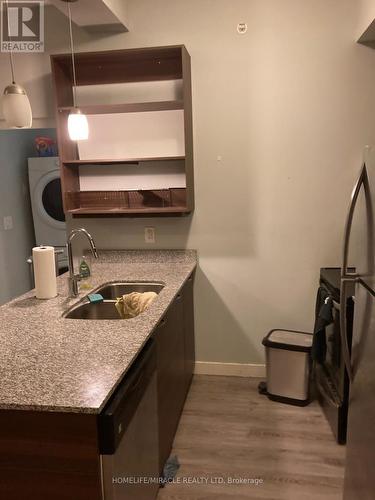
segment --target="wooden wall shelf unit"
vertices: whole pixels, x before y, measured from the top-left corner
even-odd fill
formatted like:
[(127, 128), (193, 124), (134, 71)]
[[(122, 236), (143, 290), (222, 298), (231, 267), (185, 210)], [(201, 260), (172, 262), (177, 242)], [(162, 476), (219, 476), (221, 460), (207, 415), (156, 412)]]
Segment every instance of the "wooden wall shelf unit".
[(133, 164), (137, 164), (141, 162), (149, 162), (164, 161), (185, 160), (185, 157), (177, 156), (179, 157), (175, 157), (169, 156), (171, 157), (158, 157), (148, 158), (116, 159), (111, 159), (77, 160), (65, 161), (64, 164), (72, 166), (77, 165), (98, 165), (119, 164), (126, 164), (128, 163)]
[[(126, 113), (137, 112), (158, 111), (169, 110), (184, 109), (184, 105), (183, 101), (175, 100), (177, 101), (159, 101), (139, 103), (110, 104), (104, 105), (79, 106), (81, 110), (85, 115), (96, 114)], [(72, 107), (60, 107), (58, 109), (59, 113), (69, 112), (75, 108)]]
[[(64, 209), (74, 217), (97, 216), (175, 216), (186, 215), (194, 211), (194, 185), (191, 76), (190, 56), (184, 46), (169, 46), (76, 54), (77, 84), (80, 90), (88, 86), (104, 86), (106, 94), (108, 89), (108, 103), (92, 102), (78, 107), (89, 117), (93, 116), (92, 120), (105, 116), (112, 122), (120, 114), (124, 117), (128, 116), (147, 117), (152, 127), (161, 128), (157, 120), (171, 113), (180, 127), (180, 135), (170, 136), (175, 129), (170, 125), (166, 129), (166, 144), (149, 153), (155, 136), (149, 136), (145, 151), (126, 157), (127, 133), (119, 145), (126, 152), (121, 157), (118, 152), (111, 159), (104, 149), (97, 156), (81, 154), (85, 149), (69, 138), (67, 126), (68, 116), (73, 107), (73, 97), (71, 56), (67, 54), (51, 55), (51, 61), (55, 95), (58, 139)], [(129, 165), (139, 165), (140, 171), (147, 164), (157, 176), (159, 165), (161, 177), (167, 165), (180, 165), (181, 173), (187, 181), (176, 185), (164, 185), (164, 180), (158, 178), (157, 189), (153, 186), (145, 188), (116, 191), (116, 186), (110, 191), (97, 189), (89, 191), (81, 190), (80, 175), (87, 174), (87, 168), (98, 171), (112, 165), (120, 165), (121, 175), (126, 177)], [(134, 84), (156, 86), (161, 82), (168, 84), (169, 80), (180, 84), (181, 94), (172, 99), (168, 95), (165, 100), (149, 98), (134, 102), (134, 97), (127, 102), (111, 103), (111, 84), (131, 84), (134, 91)], [(135, 141), (143, 147), (141, 126)], [(97, 141), (95, 145), (96, 150), (101, 148)], [(80, 173), (80, 167), (85, 168), (84, 174)]]

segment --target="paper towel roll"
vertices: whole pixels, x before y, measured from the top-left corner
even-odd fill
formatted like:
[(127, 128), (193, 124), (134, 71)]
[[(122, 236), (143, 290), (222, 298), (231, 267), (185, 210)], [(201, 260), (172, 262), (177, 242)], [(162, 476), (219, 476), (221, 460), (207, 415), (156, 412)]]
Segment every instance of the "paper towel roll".
[(49, 299), (57, 296), (57, 285), (55, 261), (55, 256), (54, 247), (48, 246), (33, 247), (33, 260), (36, 296), (39, 299)]

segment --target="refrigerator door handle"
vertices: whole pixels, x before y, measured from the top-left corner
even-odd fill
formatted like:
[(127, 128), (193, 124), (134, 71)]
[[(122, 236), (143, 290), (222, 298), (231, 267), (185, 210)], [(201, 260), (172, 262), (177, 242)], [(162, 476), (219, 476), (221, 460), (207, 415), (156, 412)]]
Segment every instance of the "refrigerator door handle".
[(347, 325), (347, 302), (348, 298), (347, 293), (347, 287), (348, 283), (352, 283), (357, 281), (358, 275), (355, 273), (348, 272), (348, 265), (350, 241), (353, 219), (359, 195), (363, 186), (367, 195), (367, 186), (368, 181), (366, 164), (364, 163), (361, 169), (359, 176), (352, 193), (351, 200), (346, 220), (343, 245), (342, 258), (341, 278), (340, 297), (340, 331), (343, 355), (346, 368), (350, 381), (353, 381), (353, 373), (351, 361), (350, 349), (348, 344)]
[(348, 273), (348, 265), (349, 253), (350, 241), (353, 219), (358, 199), (362, 185), (366, 189), (367, 173), (366, 164), (363, 164), (358, 179), (354, 188), (352, 192), (350, 205), (347, 216), (345, 225), (343, 245), (342, 254), (342, 259), (341, 278), (355, 278), (358, 276), (354, 273)]

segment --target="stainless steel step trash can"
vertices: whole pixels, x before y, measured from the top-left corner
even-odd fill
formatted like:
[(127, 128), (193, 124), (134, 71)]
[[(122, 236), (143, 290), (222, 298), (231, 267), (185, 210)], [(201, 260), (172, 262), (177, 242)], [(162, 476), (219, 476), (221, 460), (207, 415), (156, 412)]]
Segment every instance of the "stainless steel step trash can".
[(262, 391), (272, 400), (284, 403), (301, 406), (306, 406), (310, 401), (311, 356), (311, 350), (313, 338), (312, 334), (304, 332), (289, 330), (276, 329), (269, 332), (262, 342), (266, 350), (266, 370), (267, 376), (266, 389)]

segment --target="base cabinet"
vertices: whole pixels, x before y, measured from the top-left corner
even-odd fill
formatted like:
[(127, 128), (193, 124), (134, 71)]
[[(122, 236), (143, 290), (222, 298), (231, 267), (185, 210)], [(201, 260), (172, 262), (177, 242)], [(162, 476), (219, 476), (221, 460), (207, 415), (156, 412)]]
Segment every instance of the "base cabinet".
[(194, 300), (193, 296), (194, 274), (192, 274), (188, 279), (182, 291), (183, 311), (184, 337), (185, 350), (184, 354), (185, 370), (185, 389), (186, 395), (189, 390), (193, 375), (195, 366), (195, 341), (194, 318)]
[(101, 489), (100, 464), (98, 449), (96, 419), (95, 415), (3, 410), (0, 413), (0, 499), (9, 500), (102, 500)]
[(175, 299), (166, 316), (158, 327), (155, 333), (156, 334), (158, 362), (157, 370), (158, 388), (159, 437), (159, 468), (161, 472), (168, 457), (170, 452), (184, 402), (185, 382), (185, 371), (184, 356), (185, 348), (184, 344), (183, 317), (183, 306), (181, 294)]
[(160, 470), (161, 472), (169, 456), (181, 414), (190, 385), (193, 374), (195, 359), (193, 294), (193, 285), (194, 275), (191, 275), (162, 320), (155, 331), (155, 338), (157, 345), (157, 351), (158, 363), (157, 367), (158, 389), (159, 435), (159, 460)]
[[(40, 500), (103, 500), (102, 491), (102, 466), (99, 454), (98, 427), (98, 419), (97, 415), (28, 411), (0, 410), (0, 499), (13, 500), (22, 500), (34, 498)], [(154, 457), (144, 456), (143, 464), (153, 461), (161, 473), (170, 453), (177, 428), (193, 374), (195, 359), (194, 332), (193, 273), (178, 294), (154, 332), (153, 336), (156, 346), (157, 356), (156, 367), (157, 407), (148, 411), (155, 413), (155, 424), (158, 428), (159, 436), (159, 447), (155, 446), (156, 451)], [(127, 457), (127, 462), (135, 475), (143, 473), (149, 466), (141, 464), (141, 457)], [(134, 493), (127, 496), (128, 500), (152, 500), (156, 493), (142, 495), (141, 491), (134, 487)], [(130, 432), (129, 439), (144, 435), (142, 429), (137, 428), (137, 432)], [(121, 468), (112, 470), (117, 477), (122, 475)], [(107, 490), (104, 500), (111, 497)], [(137, 425), (143, 425), (139, 418)], [(143, 430), (146, 439), (147, 429)]]

